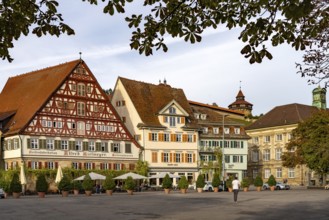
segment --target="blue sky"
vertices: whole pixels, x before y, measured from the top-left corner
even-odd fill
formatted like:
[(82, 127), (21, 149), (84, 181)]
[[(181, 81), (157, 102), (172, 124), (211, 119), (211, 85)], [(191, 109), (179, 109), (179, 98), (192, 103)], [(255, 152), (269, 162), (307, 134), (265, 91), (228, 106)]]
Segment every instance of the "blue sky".
[(0, 67), (0, 91), (9, 77), (55, 65), (80, 58), (78, 53), (82, 51), (82, 58), (87, 64), (103, 88), (113, 88), (118, 76), (150, 83), (157, 84), (165, 78), (172, 87), (183, 89), (188, 99), (199, 102), (211, 104), (215, 101), (219, 106), (226, 107), (234, 101), (239, 89), (240, 83), (246, 99), (254, 105), (253, 114), (257, 115), (267, 112), (276, 106), (294, 103), (312, 105), (312, 91), (316, 85), (308, 85), (307, 80), (296, 73), (295, 62), (300, 62), (303, 54), (286, 45), (269, 49), (274, 57), (271, 61), (265, 60), (260, 64), (251, 64), (240, 54), (243, 44), (238, 39), (239, 29), (228, 31), (224, 28), (216, 30), (210, 30), (205, 32), (201, 43), (192, 45), (177, 38), (173, 39), (168, 38), (166, 42), (169, 48), (167, 54), (161, 51), (155, 52), (153, 56), (147, 57), (129, 48), (131, 30), (123, 19), (129, 14), (143, 12), (142, 1), (137, 1), (128, 7), (126, 15), (109, 16), (102, 13), (102, 4), (96, 6), (80, 1), (69, 1), (59, 0), (60, 6), (59, 10), (63, 15), (64, 21), (76, 30), (76, 35), (55, 37), (48, 36), (40, 38), (32, 35), (20, 38), (15, 44), (15, 48), (9, 51), (15, 60), (11, 63), (1, 60)]

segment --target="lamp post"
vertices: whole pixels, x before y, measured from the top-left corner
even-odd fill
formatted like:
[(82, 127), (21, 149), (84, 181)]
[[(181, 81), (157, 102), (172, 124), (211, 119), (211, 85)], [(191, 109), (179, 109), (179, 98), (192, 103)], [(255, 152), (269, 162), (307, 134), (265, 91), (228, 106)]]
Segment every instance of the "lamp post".
[(225, 153), (224, 148), (225, 150), (225, 135), (224, 128), (225, 120), (224, 122), (225, 117), (229, 116), (227, 115), (223, 115), (222, 124), (222, 141), (223, 143), (222, 148), (223, 146), (222, 151), (222, 170), (223, 186), (223, 192), (225, 189)]

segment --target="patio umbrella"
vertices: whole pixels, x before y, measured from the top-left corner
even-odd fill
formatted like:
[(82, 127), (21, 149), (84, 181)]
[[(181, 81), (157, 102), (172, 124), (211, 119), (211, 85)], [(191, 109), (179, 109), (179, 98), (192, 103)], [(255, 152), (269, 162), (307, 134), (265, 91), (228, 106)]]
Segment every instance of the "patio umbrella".
[(134, 173), (130, 172), (125, 174), (124, 174), (114, 178), (112, 179), (123, 180), (124, 180), (128, 178), (128, 176), (130, 176), (134, 179), (146, 179), (147, 177)]
[(63, 177), (63, 174), (61, 166), (59, 164), (58, 168), (55, 180), (55, 183), (59, 183)]
[[(105, 180), (106, 178), (106, 176), (96, 173), (92, 172), (90, 172), (89, 175), (92, 180)], [(84, 180), (85, 176), (84, 174), (83, 176), (81, 176), (73, 180)]]
[(21, 166), (20, 175), (20, 179), (21, 185), (26, 185), (27, 183), (26, 177), (25, 174), (24, 168), (25, 167)]
[(150, 177), (148, 178), (151, 179), (163, 178), (167, 175), (165, 174), (168, 174), (170, 178), (180, 178), (180, 176), (172, 174), (168, 172), (161, 172), (155, 175), (153, 175)]

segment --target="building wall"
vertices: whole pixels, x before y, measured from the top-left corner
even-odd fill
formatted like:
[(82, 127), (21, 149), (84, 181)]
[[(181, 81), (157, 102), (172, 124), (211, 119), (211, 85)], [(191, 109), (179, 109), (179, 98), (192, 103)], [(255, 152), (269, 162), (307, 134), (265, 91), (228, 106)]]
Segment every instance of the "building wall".
[[(247, 134), (252, 137), (251, 138), (248, 143), (249, 145), (248, 176), (255, 178), (257, 171), (262, 177), (264, 182), (267, 182), (269, 175), (273, 174), (277, 181), (282, 182), (286, 182), (291, 185), (309, 185), (309, 169), (304, 166), (298, 166), (291, 168), (283, 167), (281, 158), (276, 154), (278, 149), (282, 149), (282, 153), (286, 151), (285, 146), (289, 141), (292, 130), (296, 128), (296, 124), (292, 125), (273, 127), (269, 128), (265, 128), (252, 130), (247, 130)], [(252, 151), (256, 152), (257, 150), (259, 159), (255, 159), (255, 153)], [(269, 151), (269, 158), (266, 158), (266, 151)], [(278, 174), (281, 168), (281, 175)], [(267, 140), (269, 136), (270, 140)]]

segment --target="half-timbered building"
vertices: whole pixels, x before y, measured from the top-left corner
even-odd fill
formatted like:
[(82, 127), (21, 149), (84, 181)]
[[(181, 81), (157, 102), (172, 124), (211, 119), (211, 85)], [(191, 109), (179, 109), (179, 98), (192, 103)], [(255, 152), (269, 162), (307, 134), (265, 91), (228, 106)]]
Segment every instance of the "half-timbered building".
[(28, 73), (9, 78), (2, 91), (0, 97), (1, 102), (0, 109), (0, 128), (2, 132), (2, 158), (6, 169), (12, 169), (23, 164), (29, 168), (36, 169), (46, 168), (55, 169), (59, 164), (63, 167), (71, 167), (77, 169), (97, 169), (132, 170), (139, 157), (140, 148), (124, 125), (111, 104), (109, 99), (86, 64), (82, 59)]

